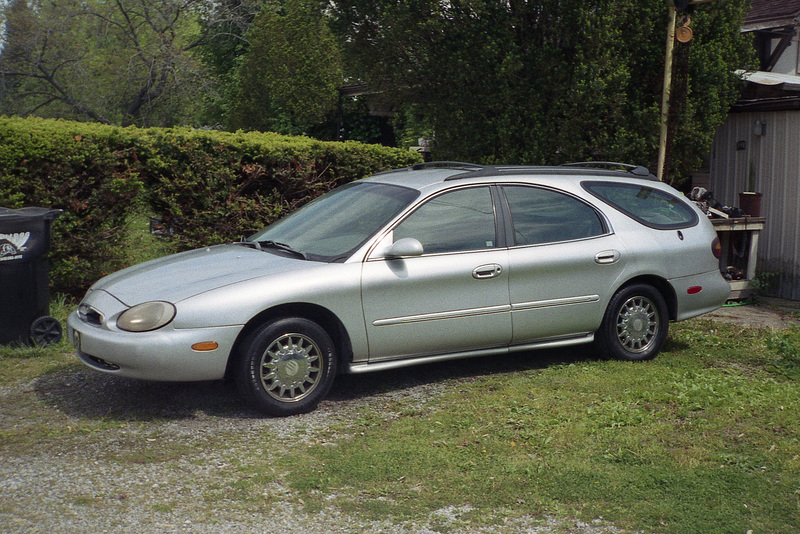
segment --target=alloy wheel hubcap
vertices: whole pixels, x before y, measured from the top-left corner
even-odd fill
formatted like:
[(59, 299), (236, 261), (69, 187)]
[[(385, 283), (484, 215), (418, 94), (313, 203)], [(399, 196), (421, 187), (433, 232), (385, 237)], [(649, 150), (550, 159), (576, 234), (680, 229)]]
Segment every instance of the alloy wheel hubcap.
[(321, 352), (316, 343), (310, 338), (301, 334), (285, 334), (272, 342), (262, 356), (260, 366), (260, 377), (263, 388), (274, 399), (284, 402), (296, 402), (309, 395), (317, 386), (321, 377)]
[(658, 328), (658, 312), (653, 302), (644, 297), (632, 297), (623, 304), (618, 315), (616, 329), (618, 339), (623, 348), (629, 352), (638, 353), (646, 351), (654, 341)]

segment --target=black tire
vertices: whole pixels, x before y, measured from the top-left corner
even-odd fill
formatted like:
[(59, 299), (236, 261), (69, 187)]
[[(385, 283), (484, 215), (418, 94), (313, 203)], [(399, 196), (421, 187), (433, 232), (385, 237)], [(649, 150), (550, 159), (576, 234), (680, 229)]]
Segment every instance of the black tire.
[(637, 284), (623, 288), (613, 296), (606, 310), (601, 327), (596, 334), (596, 341), (599, 349), (606, 356), (622, 360), (633, 361), (649, 360), (655, 357), (661, 349), (668, 335), (669, 319), (666, 303), (660, 292), (651, 286), (643, 284)]
[(311, 411), (324, 399), (331, 387), (337, 371), (337, 360), (333, 342), (325, 330), (312, 321), (300, 318), (284, 318), (265, 323), (249, 335), (242, 344), (234, 370), (234, 379), (241, 394), (258, 409), (271, 416), (289, 416)]
[(46, 346), (58, 343), (62, 338), (62, 330), (61, 323), (53, 317), (49, 316), (41, 316), (34, 320), (30, 329), (30, 337), (33, 343), (37, 346)]

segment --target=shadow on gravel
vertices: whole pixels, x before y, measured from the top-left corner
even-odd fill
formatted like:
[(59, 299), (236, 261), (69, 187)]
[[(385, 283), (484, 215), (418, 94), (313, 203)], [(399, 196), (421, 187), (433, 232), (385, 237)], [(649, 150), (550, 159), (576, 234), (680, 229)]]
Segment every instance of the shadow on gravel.
[[(268, 417), (249, 407), (238, 395), (233, 383), (225, 381), (190, 383), (150, 382), (111, 376), (76, 367), (47, 374), (36, 380), (34, 390), (43, 401), (68, 415), (85, 418), (108, 418), (135, 421), (194, 419), (199, 412), (214, 417), (242, 419), (255, 419)], [(340, 375), (336, 380), (330, 393), (319, 409), (327, 410), (369, 399), (376, 395), (443, 383), (448, 380), (500, 374), (592, 360), (595, 356), (589, 347), (574, 347), (565, 349), (536, 351), (415, 366), (402, 369), (357, 375)]]
[(37, 379), (34, 386), (36, 393), (46, 403), (69, 415), (84, 418), (112, 418), (118, 420), (145, 421), (154, 420), (174, 420), (192, 418), (200, 412), (219, 417), (244, 418), (262, 417), (258, 412), (249, 408), (239, 398), (233, 385), (224, 381), (182, 383), (145, 381), (111, 376), (78, 367), (72, 367), (67, 370), (49, 373)]

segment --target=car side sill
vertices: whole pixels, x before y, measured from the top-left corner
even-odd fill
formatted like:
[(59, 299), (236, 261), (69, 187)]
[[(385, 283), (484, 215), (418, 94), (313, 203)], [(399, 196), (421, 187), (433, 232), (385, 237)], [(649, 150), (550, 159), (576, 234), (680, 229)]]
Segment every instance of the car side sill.
[(521, 345), (465, 352), (450, 353), (369, 363), (367, 362), (349, 363), (344, 372), (350, 374), (356, 374), (397, 369), (417, 365), (453, 360), (495, 355), (521, 351), (563, 347), (588, 343), (594, 341), (594, 333), (585, 333), (577, 335), (545, 340)]

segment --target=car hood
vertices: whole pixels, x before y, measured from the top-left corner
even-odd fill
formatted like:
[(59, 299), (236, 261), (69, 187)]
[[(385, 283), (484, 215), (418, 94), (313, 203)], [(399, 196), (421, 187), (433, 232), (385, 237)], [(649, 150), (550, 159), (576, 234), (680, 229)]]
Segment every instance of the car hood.
[(92, 286), (91, 290), (104, 290), (128, 306), (155, 300), (175, 302), (224, 286), (259, 277), (317, 266), (318, 263), (287, 257), (268, 251), (260, 251), (246, 246), (231, 244), (200, 249), (169, 256), (130, 267), (105, 277)]

